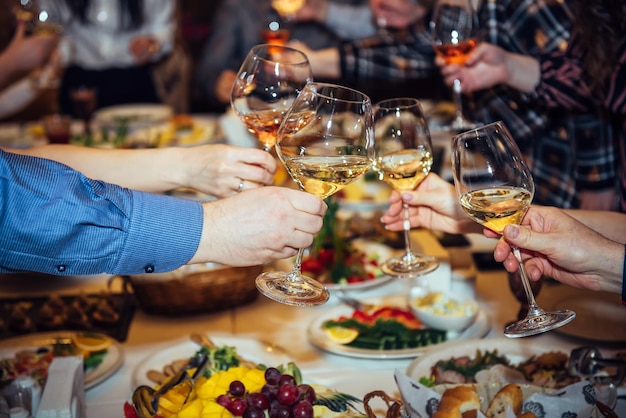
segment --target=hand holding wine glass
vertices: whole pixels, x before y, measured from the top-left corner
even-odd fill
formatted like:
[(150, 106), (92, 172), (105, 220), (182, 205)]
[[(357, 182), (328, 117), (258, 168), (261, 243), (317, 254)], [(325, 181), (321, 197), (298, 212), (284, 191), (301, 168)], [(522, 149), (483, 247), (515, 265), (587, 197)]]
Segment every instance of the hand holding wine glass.
[[(462, 133), (453, 138), (453, 171), (455, 186), (463, 209), (470, 217), (483, 226), (501, 234), (507, 224), (519, 224), (530, 206), (534, 193), (534, 186), (531, 173), (518, 147), (502, 122), (496, 122), (491, 124)], [(520, 277), (528, 302), (528, 312), (525, 318), (506, 326), (503, 333), (510, 338), (529, 336), (548, 331), (566, 324), (575, 318), (575, 312), (568, 310), (547, 313), (537, 305), (518, 248), (513, 248), (513, 253), (520, 263), (519, 268)]]
[[(355, 90), (334, 84), (311, 82), (302, 91), (285, 117), (278, 132), (276, 153), (299, 188), (323, 199), (332, 195), (355, 181), (370, 169), (373, 160), (374, 144), (372, 105), (368, 96)], [(299, 306), (308, 306), (326, 303), (329, 297), (327, 289), (318, 281), (301, 274), (301, 265), (303, 249), (299, 249), (292, 272), (266, 272), (257, 277), (256, 284), (259, 291), (271, 299), (287, 304)]]
[(238, 72), (231, 94), (231, 102), (232, 108), (247, 128), (261, 143), (266, 151), (270, 151), (276, 142), (276, 134), (285, 114), (289, 109), (297, 96), (307, 83), (313, 79), (310, 64), (305, 54), (295, 49), (286, 46), (262, 44), (253, 47), (249, 52)]
[[(434, 49), (437, 55), (441, 57), (449, 64), (463, 65), (477, 44), (476, 33), (478, 26), (477, 17), (470, 0), (437, 0), (433, 12), (430, 24), (431, 35)], [(466, 119), (463, 113), (461, 89), (461, 83), (458, 79), (453, 82), (454, 101), (456, 110), (455, 117), (451, 127), (454, 133), (473, 128), (476, 124)]]
[[(382, 101), (376, 104), (374, 109), (375, 115), (376, 154), (375, 167), (379, 174), (381, 179), (399, 192), (410, 191), (414, 190), (429, 173), (433, 162), (431, 139), (429, 130), (419, 101), (412, 98), (396, 98)], [(381, 266), (382, 271), (387, 274), (397, 276), (419, 276), (433, 271), (440, 265), (436, 258), (426, 255), (413, 253), (411, 249), (410, 236), (409, 207), (408, 203), (403, 203), (404, 219), (404, 225), (405, 253), (401, 256), (387, 260)]]

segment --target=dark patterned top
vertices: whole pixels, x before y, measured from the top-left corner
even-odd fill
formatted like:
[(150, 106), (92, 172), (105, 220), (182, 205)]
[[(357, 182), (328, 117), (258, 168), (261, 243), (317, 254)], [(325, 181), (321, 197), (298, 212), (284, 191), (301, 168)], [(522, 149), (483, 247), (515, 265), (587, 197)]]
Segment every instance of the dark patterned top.
[[(535, 203), (566, 208), (580, 207), (579, 192), (605, 190), (614, 187), (616, 175), (612, 130), (601, 111), (595, 109), (587, 112), (570, 111), (563, 108), (550, 108), (507, 86), (499, 85), (492, 88), (475, 92), (464, 97), (467, 116), (475, 121), (485, 123), (502, 120), (512, 133), (531, 166), (536, 186)], [(566, 50), (573, 18), (566, 1), (548, 0), (484, 0), (478, 12), (481, 30), (481, 39), (497, 45), (509, 51), (538, 57), (544, 53)], [(342, 77), (349, 81), (362, 82), (367, 80), (412, 79), (427, 77), (438, 70), (433, 61), (434, 53), (427, 33), (417, 25), (402, 33), (350, 42), (341, 43), (340, 52)]]
[(570, 47), (564, 52), (555, 52), (541, 57), (541, 81), (534, 93), (550, 107), (559, 107), (582, 112), (599, 108), (606, 110), (607, 116), (612, 122), (616, 144), (620, 157), (618, 169), (619, 173), (620, 210), (626, 213), (626, 38), (620, 44), (618, 65), (614, 69), (610, 78), (604, 87), (601, 98), (590, 91), (588, 77), (582, 68), (581, 58), (583, 54), (582, 48), (576, 40), (575, 33), (570, 43)]

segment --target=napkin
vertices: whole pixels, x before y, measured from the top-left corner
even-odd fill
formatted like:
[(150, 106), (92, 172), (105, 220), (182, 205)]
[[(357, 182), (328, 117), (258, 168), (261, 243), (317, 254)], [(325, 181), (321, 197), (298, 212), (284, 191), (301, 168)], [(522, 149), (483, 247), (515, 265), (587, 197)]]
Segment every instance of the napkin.
[[(524, 397), (523, 411), (533, 411), (537, 417), (554, 417), (565, 416), (564, 413), (570, 413), (566, 416), (591, 417), (603, 417), (596, 407), (596, 397), (594, 387), (587, 381), (582, 381), (558, 390), (550, 391), (535, 387), (536, 392)], [(407, 376), (400, 370), (395, 370), (394, 377), (407, 413), (412, 418), (430, 417), (435, 412), (442, 395), (437, 391), (427, 387)], [(497, 390), (493, 389), (485, 392), (479, 389), (479, 393), (484, 410)], [(506, 418), (515, 418), (514, 412), (508, 409)], [(480, 412), (476, 416), (482, 418), (486, 416)], [(533, 391), (526, 387), (525, 394)]]
[(82, 356), (68, 356), (66, 357), (55, 357), (48, 368), (48, 375), (39, 407), (37, 411), (36, 418), (82, 418), (86, 416), (84, 376)]

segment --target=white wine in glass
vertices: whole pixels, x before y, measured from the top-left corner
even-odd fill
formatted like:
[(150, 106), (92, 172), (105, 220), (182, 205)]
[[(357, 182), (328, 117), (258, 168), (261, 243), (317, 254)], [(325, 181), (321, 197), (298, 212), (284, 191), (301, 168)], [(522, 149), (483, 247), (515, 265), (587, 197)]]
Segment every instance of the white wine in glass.
[[(476, 32), (478, 28), (478, 21), (471, 0), (437, 0), (431, 17), (430, 28), (433, 47), (437, 55), (443, 58), (447, 64), (463, 65), (477, 44)], [(476, 124), (466, 119), (463, 113), (461, 81), (457, 79), (453, 83), (453, 95), (456, 111), (451, 128), (454, 133), (473, 128)]]
[[(371, 168), (374, 155), (374, 137), (372, 107), (371, 101), (368, 96), (358, 91), (334, 84), (311, 82), (302, 91), (285, 117), (278, 132), (276, 147), (276, 153), (299, 188), (323, 199), (332, 195), (355, 181)], [(328, 291), (321, 282), (301, 274), (301, 262), (304, 249), (299, 249), (292, 272), (267, 272), (258, 276), (256, 280), (257, 287), (262, 294), (278, 302), (298, 306), (311, 306), (325, 303), (329, 297)]]
[[(413, 191), (429, 173), (433, 162), (433, 157), (430, 133), (419, 100), (412, 98), (394, 98), (379, 102), (374, 107), (376, 155), (374, 168), (378, 172), (381, 179), (399, 192)], [(405, 251), (403, 255), (386, 260), (381, 266), (382, 271), (387, 274), (395, 276), (417, 277), (433, 271), (439, 266), (439, 261), (435, 257), (414, 253), (411, 249), (409, 213), (409, 205), (403, 202)]]
[[(465, 212), (474, 220), (485, 227), (501, 234), (507, 224), (520, 224), (532, 201), (534, 193), (534, 185), (531, 173), (518, 147), (502, 122), (496, 122), (456, 135), (453, 139), (453, 172), (455, 185), (460, 202)], [(537, 304), (518, 249), (514, 247), (512, 252), (519, 262), (520, 277), (528, 302), (529, 309), (526, 317), (505, 327), (504, 334), (511, 338), (530, 336), (551, 330), (566, 324), (575, 318), (575, 313), (570, 310), (551, 312), (544, 311)]]
[(284, 116), (291, 106), (297, 96), (307, 83), (313, 80), (310, 64), (305, 54), (298, 50), (286, 46), (273, 44), (263, 44), (252, 47), (239, 70), (231, 94), (231, 107), (247, 128), (259, 141), (262, 145), (264, 150), (270, 151), (274, 146), (278, 129)]
[(306, 0), (272, 0), (271, 3), (272, 8), (282, 17), (289, 20), (293, 20), (294, 15), (306, 4)]

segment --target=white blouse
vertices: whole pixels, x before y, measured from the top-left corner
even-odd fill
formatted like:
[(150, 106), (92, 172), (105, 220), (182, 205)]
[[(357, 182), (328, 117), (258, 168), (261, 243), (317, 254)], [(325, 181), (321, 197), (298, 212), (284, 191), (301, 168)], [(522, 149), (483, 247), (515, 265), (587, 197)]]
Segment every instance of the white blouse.
[(120, 26), (120, 13), (119, 2), (115, 0), (92, 0), (87, 14), (89, 25), (84, 25), (78, 18), (73, 16), (63, 0), (41, 0), (39, 9), (48, 11), (50, 21), (57, 22), (62, 25), (63, 42), (61, 49), (65, 65), (77, 65), (87, 69), (102, 69), (116, 67), (128, 67), (136, 65), (134, 59), (129, 49), (129, 44), (132, 39), (138, 36), (150, 35), (156, 38), (159, 43), (159, 50), (152, 60), (157, 60), (172, 51), (173, 47), (176, 22), (175, 17), (175, 0), (144, 0), (144, 23), (140, 28), (129, 30), (122, 30)]

